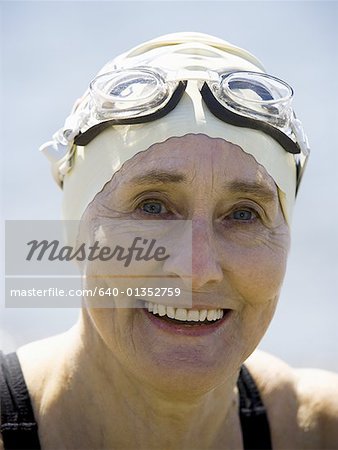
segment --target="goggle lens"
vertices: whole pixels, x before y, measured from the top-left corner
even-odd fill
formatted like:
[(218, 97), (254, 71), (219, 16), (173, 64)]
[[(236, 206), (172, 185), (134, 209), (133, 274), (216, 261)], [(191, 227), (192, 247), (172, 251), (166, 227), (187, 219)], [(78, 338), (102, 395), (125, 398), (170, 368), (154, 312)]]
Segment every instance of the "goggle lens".
[(90, 90), (92, 98), (96, 106), (96, 114), (98, 119), (129, 117), (131, 112), (135, 116), (147, 112), (151, 109), (157, 107), (168, 94), (168, 89), (161, 75), (150, 71), (137, 69), (139, 70), (117, 71), (104, 74), (97, 77), (90, 85)]
[(219, 98), (223, 102), (235, 112), (260, 120), (264, 120), (277, 127), (283, 129), (289, 127), (290, 117), (290, 110), (293, 93), (292, 88), (281, 80), (268, 75), (249, 72), (239, 72), (223, 76), (220, 88), (217, 93)]

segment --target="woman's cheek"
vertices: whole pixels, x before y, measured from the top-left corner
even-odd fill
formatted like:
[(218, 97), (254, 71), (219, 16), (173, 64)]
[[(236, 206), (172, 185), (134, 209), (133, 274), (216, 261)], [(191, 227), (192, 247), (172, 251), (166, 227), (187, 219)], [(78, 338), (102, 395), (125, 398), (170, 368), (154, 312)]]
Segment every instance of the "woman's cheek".
[(232, 281), (233, 286), (241, 296), (245, 302), (254, 303), (262, 303), (267, 302), (278, 297), (285, 274), (289, 245), (289, 235), (288, 230), (281, 230), (277, 232), (275, 230), (256, 234), (249, 232), (245, 232), (237, 233), (236, 239), (229, 239), (222, 244), (224, 260), (223, 264), (225, 276), (229, 276)]

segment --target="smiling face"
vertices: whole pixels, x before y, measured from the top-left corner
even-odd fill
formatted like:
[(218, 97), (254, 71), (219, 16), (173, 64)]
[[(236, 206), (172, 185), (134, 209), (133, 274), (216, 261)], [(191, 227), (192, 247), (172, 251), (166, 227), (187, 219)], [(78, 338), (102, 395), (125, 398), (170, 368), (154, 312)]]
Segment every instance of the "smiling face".
[[(220, 139), (191, 134), (178, 138), (174, 137), (137, 154), (125, 163), (89, 205), (84, 216), (86, 220), (110, 218), (134, 220), (192, 220), (192, 251), (191, 272), (192, 304), (191, 323), (185, 320), (189, 311), (180, 311), (176, 321), (149, 312), (147, 308), (101, 309), (90, 308), (90, 298), (84, 311), (86, 326), (99, 333), (109, 350), (126, 371), (145, 382), (160, 389), (207, 390), (221, 383), (225, 377), (233, 375), (242, 363), (253, 351), (262, 337), (274, 313), (284, 275), (289, 245), (289, 230), (282, 213), (276, 185), (265, 169), (239, 147)], [(156, 263), (164, 275), (182, 277), (186, 272), (186, 258), (184, 245), (177, 245), (174, 257)], [(87, 271), (94, 273), (97, 261), (87, 264)], [(98, 283), (88, 280), (87, 288)], [(164, 301), (158, 296), (154, 302), (158, 304)], [(205, 320), (203, 309), (209, 314)]]

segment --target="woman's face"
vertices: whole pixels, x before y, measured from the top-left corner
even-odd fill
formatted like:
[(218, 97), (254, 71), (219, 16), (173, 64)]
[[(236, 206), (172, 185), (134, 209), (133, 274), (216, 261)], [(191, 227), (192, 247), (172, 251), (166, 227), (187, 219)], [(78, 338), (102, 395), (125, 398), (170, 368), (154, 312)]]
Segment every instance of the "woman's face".
[[(84, 217), (91, 223), (112, 219), (143, 220), (191, 220), (192, 232), (191, 278), (192, 310), (223, 310), (223, 318), (206, 324), (197, 322), (174, 322), (154, 315), (143, 308), (90, 308), (90, 298), (84, 311), (87, 326), (99, 333), (108, 349), (125, 369), (141, 380), (160, 389), (190, 391), (207, 390), (221, 383), (225, 377), (233, 375), (242, 363), (253, 351), (262, 337), (274, 313), (284, 275), (289, 245), (289, 230), (283, 216), (275, 183), (263, 167), (239, 147), (220, 139), (191, 134), (178, 138), (174, 137), (143, 152), (126, 162), (88, 207)], [(182, 242), (176, 245), (174, 258), (155, 262), (161, 273), (179, 278), (186, 274), (186, 249)], [(105, 286), (119, 286), (119, 279), (107, 277), (104, 281)], [(87, 262), (86, 272), (95, 273), (97, 261)], [(89, 277), (86, 287), (94, 287), (98, 280)], [(165, 305), (165, 300), (159, 297), (148, 300)]]

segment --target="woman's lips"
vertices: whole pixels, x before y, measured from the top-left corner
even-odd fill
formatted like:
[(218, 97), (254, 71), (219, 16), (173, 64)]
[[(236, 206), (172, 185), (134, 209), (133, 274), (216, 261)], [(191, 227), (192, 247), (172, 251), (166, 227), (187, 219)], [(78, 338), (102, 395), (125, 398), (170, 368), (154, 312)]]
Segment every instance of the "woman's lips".
[[(207, 314), (209, 311), (209, 318), (216, 316), (210, 312), (219, 311), (222, 313), (217, 315), (222, 317), (209, 320), (197, 321), (195, 316), (195, 320), (188, 321), (186, 320), (179, 320), (171, 318), (166, 315), (161, 316), (149, 311), (147, 307), (141, 309), (150, 323), (164, 331), (174, 334), (192, 336), (200, 336), (213, 333), (225, 324), (231, 316), (232, 310), (228, 309), (211, 310), (207, 310)], [(199, 318), (203, 319), (205, 314)]]

